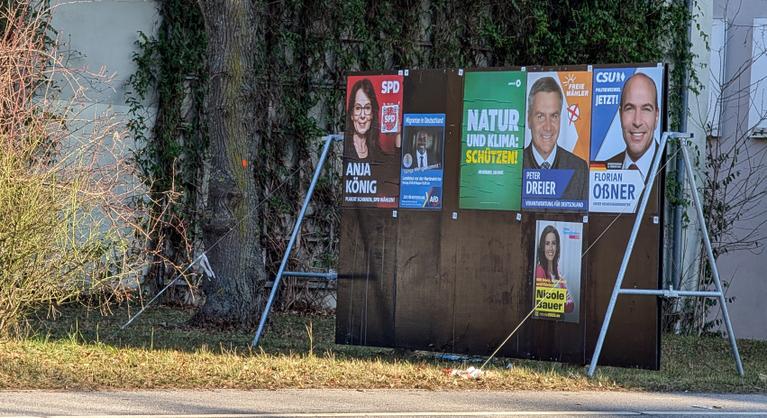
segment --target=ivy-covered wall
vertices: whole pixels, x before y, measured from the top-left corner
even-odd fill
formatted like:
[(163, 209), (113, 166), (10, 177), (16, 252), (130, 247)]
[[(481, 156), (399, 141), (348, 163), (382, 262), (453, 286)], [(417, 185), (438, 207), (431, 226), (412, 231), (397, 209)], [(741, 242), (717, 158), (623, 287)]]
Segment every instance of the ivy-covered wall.
[[(259, 8), (265, 32), (258, 37), (263, 43), (252, 48), (260, 69), (257, 85), (252, 87), (265, 121), (259, 129), (263, 137), (256, 174), (263, 201), (256, 210), (261, 223), (267, 270), (274, 274), (313, 170), (322, 134), (343, 131), (343, 100), (346, 73), (352, 71), (422, 68), (546, 65), (664, 61), (672, 63), (670, 109), (678, 109), (680, 84), (690, 58), (686, 42), (688, 11), (682, 0), (547, 0), (470, 1), (458, 0), (290, 0), (286, 1), (260, 1)], [(155, 88), (159, 95), (159, 116), (151, 137), (144, 139), (146, 146), (137, 156), (147, 180), (153, 180), (154, 197), (161, 199), (172, 185), (184, 197), (174, 204), (174, 222), (195, 239), (200, 193), (204, 191), (205, 127), (200, 124), (201, 96), (205, 91), (205, 38), (196, 0), (160, 0), (159, 5), (164, 20), (157, 39), (145, 38), (135, 59), (140, 69), (132, 78), (137, 100)], [(335, 264), (340, 186), (338, 165), (327, 171), (318, 187), (291, 269), (332, 268)], [(179, 262), (192, 256), (193, 248), (171, 233), (168, 247), (169, 257)], [(140, 100), (133, 102), (139, 114)], [(330, 159), (337, 162), (341, 157), (337, 154)]]

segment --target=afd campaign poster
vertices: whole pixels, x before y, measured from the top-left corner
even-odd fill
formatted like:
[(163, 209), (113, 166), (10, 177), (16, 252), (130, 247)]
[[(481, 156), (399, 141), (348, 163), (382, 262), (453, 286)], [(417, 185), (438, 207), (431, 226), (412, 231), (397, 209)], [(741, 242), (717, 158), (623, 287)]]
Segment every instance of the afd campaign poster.
[(443, 153), (445, 126), (445, 114), (405, 114), (402, 141), (402, 148), (400, 198), (400, 208), (442, 209), (442, 191), (444, 167), (443, 158)]
[(533, 318), (548, 319), (577, 323), (579, 319), (583, 224), (570, 222), (539, 220), (536, 223), (535, 258), (533, 263), (534, 309)]
[(523, 159), (522, 209), (532, 211), (567, 211), (586, 212), (588, 208), (588, 171), (590, 133), (591, 91), (592, 75), (590, 71), (561, 71), (557, 72), (529, 72), (527, 80), (527, 100), (525, 140)]
[(347, 77), (346, 118), (343, 166), (344, 178), (343, 183), (344, 193), (343, 202), (345, 206), (364, 207), (394, 208), (398, 207), (399, 188), (399, 165), (402, 122), (403, 77), (398, 75), (373, 75), (369, 76), (351, 76)]
[(663, 90), (664, 68), (662, 64), (652, 67), (610, 68), (594, 68), (592, 119), (592, 130), (589, 197), (589, 208), (590, 212), (634, 213), (648, 177), (660, 140)]
[(524, 128), (526, 71), (484, 71), (482, 72), (465, 72), (461, 149), (459, 206), (463, 209), (509, 210), (519, 210), (521, 194), (522, 151), (524, 136)]

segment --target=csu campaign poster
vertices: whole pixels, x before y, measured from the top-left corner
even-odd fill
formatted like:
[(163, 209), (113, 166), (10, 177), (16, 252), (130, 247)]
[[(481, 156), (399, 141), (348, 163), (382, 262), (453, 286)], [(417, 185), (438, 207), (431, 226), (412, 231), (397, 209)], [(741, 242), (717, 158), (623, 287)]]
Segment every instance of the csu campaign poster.
[(370, 76), (348, 76), (347, 81), (346, 108), (346, 122), (344, 140), (343, 168), (344, 176), (343, 185), (344, 193), (343, 202), (345, 206), (392, 208), (398, 207), (399, 187), (399, 164), (402, 121), (403, 77), (398, 75), (372, 75)]
[(519, 210), (521, 193), (522, 150), (524, 137), (524, 121), (526, 78), (526, 71), (486, 71), (484, 72), (465, 72), (464, 83), (464, 98), (461, 146), (459, 207), (463, 209)]
[(589, 212), (634, 213), (648, 177), (660, 141), (663, 90), (664, 67), (659, 64), (653, 67), (609, 68), (594, 68), (593, 83), (592, 128), (589, 197)]
[(591, 91), (592, 75), (590, 71), (562, 71), (558, 72), (529, 72), (527, 80), (527, 99), (525, 141), (523, 160), (522, 209), (536, 211), (541, 210), (586, 212), (588, 208), (588, 169), (591, 114)]
[(404, 114), (404, 121), (402, 148), (400, 202), (400, 208), (413, 208), (440, 209), (442, 205), (442, 189), (444, 168), (443, 161), (443, 152), (445, 125), (445, 114)]
[(577, 323), (579, 318), (583, 224), (579, 223), (541, 220), (537, 220), (536, 225), (536, 235), (533, 265), (534, 307), (534, 318), (551, 319)]

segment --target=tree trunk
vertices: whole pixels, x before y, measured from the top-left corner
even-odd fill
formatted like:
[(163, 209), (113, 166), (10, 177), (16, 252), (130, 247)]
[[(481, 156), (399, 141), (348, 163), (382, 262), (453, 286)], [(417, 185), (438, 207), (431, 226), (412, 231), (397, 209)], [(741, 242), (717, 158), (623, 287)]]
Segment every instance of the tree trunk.
[(202, 289), (207, 300), (192, 320), (196, 324), (227, 326), (249, 326), (257, 321), (264, 302), (261, 290), (266, 277), (261, 255), (259, 227), (256, 218), (257, 192), (254, 175), (254, 156), (260, 142), (255, 121), (255, 49), (258, 30), (258, 18), (251, 2), (246, 0), (199, 0), (208, 39), (209, 90), (205, 102), (205, 117), (209, 136), (210, 170), (208, 195), (203, 232), (208, 259), (216, 277), (203, 281)]

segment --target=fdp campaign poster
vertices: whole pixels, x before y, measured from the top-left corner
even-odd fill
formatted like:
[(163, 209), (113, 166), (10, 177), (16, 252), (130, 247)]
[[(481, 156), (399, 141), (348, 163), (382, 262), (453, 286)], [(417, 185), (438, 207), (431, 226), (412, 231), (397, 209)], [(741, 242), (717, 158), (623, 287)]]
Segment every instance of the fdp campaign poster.
[(589, 211), (596, 212), (634, 213), (659, 146), (663, 97), (664, 67), (659, 63), (656, 67), (624, 68), (608, 68), (594, 69), (592, 117), (592, 130), (589, 197)]
[(346, 109), (346, 119), (343, 166), (344, 176), (344, 206), (368, 207), (396, 208), (398, 204), (399, 188), (399, 171), (400, 141), (402, 122), (403, 77), (396, 75), (379, 75), (375, 76), (349, 76), (347, 80)]
[(583, 225), (580, 223), (539, 220), (536, 223), (536, 235), (533, 265), (534, 307), (534, 318), (551, 319), (577, 323), (579, 319), (581, 276), (582, 238)]
[(527, 210), (573, 211), (584, 212), (588, 210), (588, 170), (590, 131), (591, 91), (592, 75), (590, 71), (563, 71), (559, 72), (528, 72), (525, 141), (523, 156), (523, 174), (522, 209)]
[(466, 72), (464, 83), (464, 103), (463, 112), (459, 206), (463, 209), (519, 210), (521, 193), (522, 150), (524, 136), (524, 122), (526, 71), (488, 71), (486, 72)]
[(445, 114), (404, 114), (404, 121), (402, 148), (400, 202), (400, 208), (413, 208), (440, 209), (442, 205), (442, 189), (444, 168), (443, 161), (443, 151), (445, 124)]

